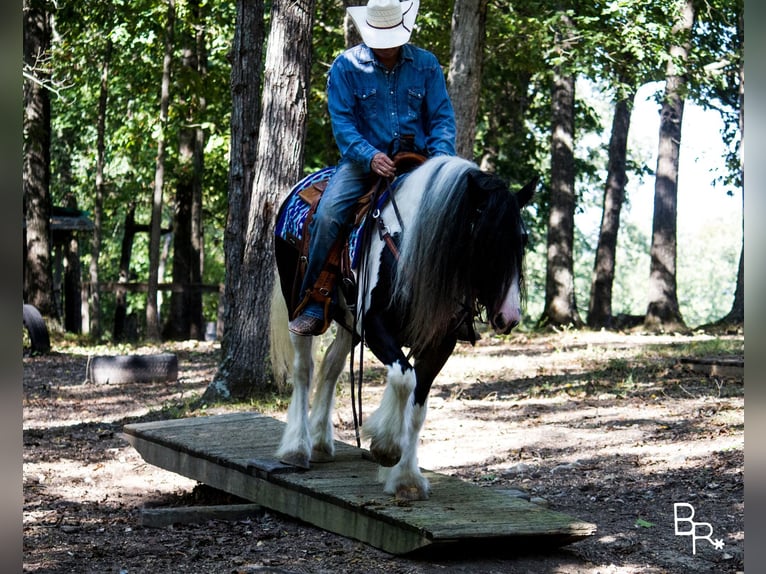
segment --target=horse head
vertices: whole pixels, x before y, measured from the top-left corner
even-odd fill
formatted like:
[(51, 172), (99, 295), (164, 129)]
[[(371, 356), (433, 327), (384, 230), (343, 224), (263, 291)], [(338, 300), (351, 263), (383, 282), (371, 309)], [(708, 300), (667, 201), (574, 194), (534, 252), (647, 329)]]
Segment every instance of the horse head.
[(521, 209), (530, 201), (539, 178), (533, 179), (517, 193), (511, 193), (501, 177), (475, 170), (468, 175), (468, 196), (472, 205), (469, 209), (472, 248), (470, 258), (472, 288), (480, 307), (484, 308), (491, 326), (498, 333), (507, 334), (521, 322), (521, 306), (523, 290), (523, 256), (527, 241), (527, 232), (521, 217)]

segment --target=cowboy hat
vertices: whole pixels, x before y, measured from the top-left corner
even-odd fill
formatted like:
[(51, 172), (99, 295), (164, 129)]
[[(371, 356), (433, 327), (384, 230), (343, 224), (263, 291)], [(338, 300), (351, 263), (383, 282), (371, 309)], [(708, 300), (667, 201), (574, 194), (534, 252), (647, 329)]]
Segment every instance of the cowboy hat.
[(369, 0), (366, 6), (352, 6), (347, 8), (347, 12), (352, 19), (364, 42), (369, 48), (393, 48), (406, 44), (409, 40), (419, 7), (419, 0), (409, 0), (405, 1), (393, 0)]

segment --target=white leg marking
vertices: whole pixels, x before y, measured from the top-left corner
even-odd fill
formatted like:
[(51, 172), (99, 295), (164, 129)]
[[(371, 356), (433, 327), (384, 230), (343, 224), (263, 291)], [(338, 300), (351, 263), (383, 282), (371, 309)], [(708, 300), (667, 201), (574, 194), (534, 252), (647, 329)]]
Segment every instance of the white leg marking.
[(313, 337), (298, 336), (291, 333), (291, 338), (295, 351), (293, 370), (293, 390), (287, 416), (287, 423), (277, 455), (281, 461), (308, 469), (311, 450), (311, 440), (309, 434), (308, 420), (309, 392), (313, 371)]
[(417, 451), (419, 443), (419, 435), (424, 423), (427, 412), (427, 401), (423, 406), (417, 405), (412, 406), (409, 422), (408, 441), (403, 450), (402, 456), (398, 464), (389, 470), (385, 478), (384, 492), (395, 495), (398, 499), (409, 500), (424, 500), (428, 499), (430, 489), (428, 481), (421, 473), (418, 463)]
[(338, 327), (335, 338), (327, 350), (318, 371), (315, 383), (315, 388), (311, 408), (309, 423), (311, 438), (313, 444), (311, 459), (318, 462), (332, 460), (334, 456), (334, 429), (332, 420), (336, 387), (337, 381), (345, 366), (345, 362), (352, 347), (352, 340), (351, 333), (345, 329)]
[(410, 421), (413, 402), (413, 395), (416, 384), (414, 369), (409, 368), (403, 373), (400, 364), (395, 364), (388, 367), (387, 383), (379, 407), (364, 424), (362, 430), (363, 436), (371, 441), (370, 450), (378, 462), (384, 466), (393, 466), (398, 462), (404, 449), (409, 441)]

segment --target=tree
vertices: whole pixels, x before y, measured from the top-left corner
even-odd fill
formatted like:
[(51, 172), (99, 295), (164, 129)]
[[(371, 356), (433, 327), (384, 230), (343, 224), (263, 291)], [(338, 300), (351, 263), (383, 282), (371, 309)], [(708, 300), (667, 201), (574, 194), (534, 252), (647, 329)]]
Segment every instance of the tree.
[(226, 329), (222, 360), (214, 381), (209, 386), (203, 399), (232, 396), (238, 398), (251, 396), (271, 382), (269, 355), (269, 337), (270, 307), (275, 273), (273, 234), (277, 209), (282, 198), (301, 176), (307, 121), (307, 108), (310, 73), (314, 0), (308, 0), (302, 4), (278, 0), (272, 4), (271, 21), (264, 71), (264, 83), (255, 167), (250, 199), (247, 203), (247, 221), (231, 219), (231, 223), (246, 224), (240, 235), (231, 239), (238, 244), (226, 256), (236, 255), (242, 258), (227, 264), (227, 282), (234, 285), (233, 297), (226, 299), (228, 323)]
[(474, 145), (480, 98), (487, 9), (488, 0), (455, 0), (452, 18), (451, 50), (448, 77), (449, 94), (454, 108), (457, 129), (456, 144), (457, 155), (472, 160), (474, 159)]
[(616, 261), (617, 238), (620, 222), (620, 215), (625, 196), (627, 140), (635, 91), (616, 102), (609, 145), (609, 156), (600, 230), (593, 271), (587, 323), (592, 328), (609, 327), (612, 316), (612, 289), (614, 281)]
[(238, 0), (236, 4), (236, 20), (231, 58), (231, 75), (230, 84), (232, 104), (231, 125), (231, 143), (228, 192), (228, 207), (225, 231), (225, 258), (227, 279), (224, 286), (224, 330), (221, 350), (223, 358), (215, 377), (204, 393), (203, 400), (213, 400), (230, 397), (227, 365), (232, 361), (232, 357), (243, 345), (238, 317), (239, 309), (238, 302), (241, 273), (247, 228), (247, 217), (253, 186), (256, 155), (258, 147), (258, 123), (260, 115), (260, 100), (262, 49), (265, 40), (263, 3)]
[(165, 156), (166, 150), (165, 131), (167, 126), (170, 97), (170, 85), (171, 65), (173, 60), (175, 16), (175, 0), (167, 0), (167, 14), (164, 43), (165, 48), (163, 62), (160, 101), (160, 111), (157, 141), (157, 148), (154, 187), (153, 188), (149, 251), (149, 276), (146, 303), (146, 337), (150, 340), (160, 340), (159, 310), (157, 304), (157, 295), (159, 279), (160, 247), (162, 215), (163, 193), (165, 182)]
[[(739, 169), (742, 188), (743, 218), (742, 243), (739, 260), (735, 291), (730, 312), (716, 323), (719, 325), (730, 326), (737, 326), (744, 325), (744, 252), (745, 248), (744, 241), (744, 171), (745, 167), (744, 156), (744, 112), (745, 98), (744, 85), (745, 81), (744, 74), (744, 58), (740, 58), (738, 69), (739, 85), (738, 89), (739, 111), (738, 115), (740, 136), (739, 155)], [(741, 11), (737, 20), (738, 35), (743, 37), (744, 27), (744, 15)]]
[(742, 188), (742, 239), (736, 283), (731, 309), (716, 325), (726, 327), (741, 327), (744, 322), (744, 111), (744, 0), (723, 0), (709, 3), (698, 17), (699, 23), (692, 38), (693, 48), (690, 58), (696, 60), (694, 70), (699, 71), (692, 87), (693, 95), (707, 108), (719, 111), (724, 121), (722, 136), (729, 149), (727, 160), (730, 172), (720, 180)]
[(23, 6), (24, 30), (23, 36), (24, 68), (23, 168), (23, 185), (25, 226), (24, 301), (35, 306), (43, 316), (56, 317), (53, 295), (50, 218), (52, 206), (50, 191), (51, 108), (49, 91), (50, 85), (50, 67), (49, 54), (51, 39), (51, 19), (50, 6), (46, 0), (25, 0)]
[[(107, 109), (109, 90), (109, 69), (112, 53), (113, 43), (110, 37), (107, 37), (104, 48), (100, 82), (96, 127), (97, 131), (96, 140), (96, 161), (93, 210), (94, 222), (94, 228), (91, 238), (91, 259), (89, 267), (90, 285), (89, 312), (89, 333), (96, 340), (100, 339), (102, 332), (100, 286), (99, 271), (99, 260), (102, 248), (102, 232), (104, 219), (103, 206), (105, 193), (106, 133)], [(111, 23), (111, 4), (109, 10), (110, 17), (107, 23), (107, 28)]]
[[(603, 5), (597, 21), (599, 26), (589, 32), (587, 41), (594, 48), (587, 51), (589, 74), (605, 84), (615, 95), (602, 208), (602, 216), (592, 273), (587, 323), (592, 328), (612, 327), (612, 294), (617, 268), (617, 244), (622, 206), (626, 198), (625, 188), (628, 178), (628, 134), (635, 95), (639, 86), (646, 81), (653, 80), (667, 46), (662, 42), (664, 11), (662, 5), (657, 3), (627, 2)], [(655, 22), (658, 26), (648, 29), (645, 21)], [(617, 29), (621, 30), (618, 36), (612, 32)]]
[(670, 58), (667, 63), (665, 91), (661, 111), (658, 154), (655, 184), (654, 213), (650, 254), (651, 260), (649, 283), (649, 301), (644, 324), (647, 329), (659, 331), (673, 331), (685, 328), (678, 304), (676, 276), (677, 241), (677, 188), (679, 155), (686, 83), (684, 66), (688, 58), (691, 34), (694, 24), (695, 14), (693, 0), (682, 0), (679, 17), (674, 29), (676, 40), (669, 50)]
[[(551, 107), (551, 158), (550, 209), (548, 222), (545, 297), (545, 306), (539, 324), (552, 326), (581, 325), (582, 321), (577, 310), (574, 286), (574, 218), (576, 202), (574, 148), (575, 75), (563, 61), (555, 66), (552, 84)], [(555, 46), (560, 58), (572, 48), (572, 22), (566, 12), (560, 12), (561, 29), (557, 31)]]
[[(108, 289), (128, 267), (120, 252), (122, 233), (135, 240), (127, 283), (145, 282), (150, 270), (146, 232), (157, 165), (158, 64), (163, 58), (167, 2), (155, 0), (111, 1), (93, 4), (58, 2), (55, 7), (55, 35), (51, 40), (51, 56), (25, 68), (25, 99), (30, 92), (30, 79), (46, 87), (51, 110), (48, 198), (40, 206), (61, 205), (68, 194), (74, 195), (80, 208), (91, 213), (96, 225), (90, 256), (91, 332), (109, 334), (116, 306), (133, 318), (144, 313), (145, 294), (125, 287), (118, 297)], [(548, 169), (551, 159), (551, 70), (594, 82), (617, 101), (646, 81), (663, 80), (675, 0), (590, 3), (575, 1), (530, 0), (523, 3), (487, 3), (486, 37), (492, 40), (481, 66), (481, 91), (476, 119), (474, 145), (480, 164), (516, 185)], [(177, 28), (170, 87), (171, 94), (166, 127), (164, 190), (178, 192), (190, 171), (204, 165), (201, 193), (198, 187), (183, 200), (187, 240), (176, 239), (172, 261), (177, 283), (225, 283), (228, 294), (220, 300), (237, 301), (240, 283), (228, 279), (241, 273), (255, 172), (261, 77), (252, 84), (255, 93), (245, 98), (247, 110), (232, 108), (231, 64), (237, 64), (230, 40), (234, 36), (235, 4), (176, 0)], [(733, 91), (738, 63), (735, 14), (742, 13), (742, 0), (708, 0), (697, 16), (686, 72), (685, 97), (726, 114), (724, 140), (734, 152), (740, 130), (727, 110), (736, 108)], [(313, 73), (309, 115), (310, 136), (303, 171), (309, 171), (338, 161), (326, 106), (324, 74), (344, 44), (343, 3), (365, 4), (366, 0), (316, 0), (312, 62)], [(446, 16), (456, 10), (455, 0), (435, 0), (421, 5), (414, 42), (432, 49), (444, 63), (469, 54), (454, 47)], [(201, 87), (186, 95), (199, 79), (182, 62), (194, 47), (189, 32), (198, 3), (204, 8), (208, 65)], [(547, 235), (552, 197), (548, 185), (527, 212), (532, 252)], [(621, 265), (609, 263), (611, 248), (599, 249), (599, 262), (590, 261), (580, 269), (580, 235), (575, 228), (574, 257), (579, 299), (590, 278), (585, 272), (611, 264), (617, 285), (626, 285)], [(603, 160), (598, 151), (576, 146), (574, 190), (587, 193)], [(526, 276), (530, 298), (536, 308), (543, 306), (546, 262), (530, 256)], [(576, 32), (571, 49), (557, 51), (552, 32), (563, 31), (555, 6), (567, 9)], [(586, 101), (576, 98), (573, 115), (578, 144), (593, 129)], [(247, 141), (230, 131), (231, 113), (254, 114)], [(230, 169), (243, 160), (244, 195), (228, 189)], [(172, 313), (185, 320), (196, 311), (187, 314), (174, 293), (162, 307), (163, 320)], [(465, 89), (455, 89), (457, 75), (451, 72), (450, 89), (457, 108), (470, 100)], [(28, 223), (35, 248), (50, 235)], [(468, 21), (465, 10), (456, 20), (456, 32), (464, 39)], [(228, 305), (222, 324), (238, 320), (239, 306)], [(49, 246), (37, 250), (47, 263), (39, 267), (45, 273), (52, 260)], [(37, 160), (27, 152), (29, 126), (25, 123), (25, 166)], [(252, 54), (265, 46), (263, 34), (252, 40)], [(53, 14), (53, 4), (28, 0), (24, 6), (44, 7)], [(726, 185), (740, 185), (732, 163)], [(205, 295), (205, 314), (213, 313), (216, 301)], [(39, 205), (25, 202), (25, 220)], [(463, 71), (475, 79), (478, 67), (468, 65)], [(238, 138), (249, 149), (247, 160), (237, 146)], [(129, 230), (129, 206), (134, 202), (135, 213)], [(49, 217), (35, 214), (34, 222), (44, 224)], [(630, 153), (624, 159), (628, 173), (632, 169)], [(229, 226), (226, 219), (241, 218), (240, 224)], [(597, 187), (605, 194), (607, 177)], [(264, 73), (259, 59), (254, 74)], [(40, 290), (52, 298), (52, 287)], [(481, 8), (484, 0), (469, 0)], [(25, 185), (35, 181), (25, 173)], [(182, 271), (186, 259), (191, 269)], [(633, 302), (642, 297), (631, 292)], [(163, 205), (164, 218), (171, 211)]]
[[(351, 47), (361, 42), (362, 40), (360, 35), (348, 13), (344, 11), (343, 23), (344, 37), (344, 43), (346, 47)], [(344, 7), (365, 5), (367, 1), (363, 0), (343, 0)]]
[[(739, 261), (735, 292), (731, 309), (727, 315), (720, 321), (726, 324), (744, 325), (744, 252), (745, 248), (744, 241), (744, 184), (745, 180), (744, 175), (745, 164), (744, 159), (744, 116), (745, 96), (744, 87), (745, 83), (744, 72), (744, 58), (741, 58), (739, 65), (739, 98), (740, 156), (740, 179), (742, 183), (743, 219), (743, 225), (742, 244)], [(744, 13), (741, 11), (738, 20), (738, 30), (743, 36), (744, 26)]]
[[(471, 53), (481, 64), (480, 75), (467, 68), (463, 79), (480, 80), (478, 108), (475, 114), (475, 134), (471, 135), (473, 145), (468, 150), (472, 157), (474, 148), (477, 153), (476, 160), (484, 170), (494, 172), (508, 180), (522, 185), (541, 170), (541, 158), (549, 148), (533, 126), (541, 126), (548, 123), (550, 116), (549, 99), (540, 84), (550, 81), (545, 71), (550, 67), (546, 61), (549, 23), (540, 17), (545, 8), (537, 2), (514, 3), (486, 3), (485, 30), (475, 39), (482, 44), (482, 54)], [(459, 138), (467, 131), (462, 126), (460, 106), (464, 104), (463, 99), (470, 101), (470, 94), (464, 93), (453, 87), (453, 76), (451, 71), (448, 77), (453, 104), (456, 108)], [(450, 5), (455, 11), (454, 0), (430, 18), (434, 20), (432, 36), (444, 30), (442, 13), (446, 13)], [(454, 38), (450, 44), (450, 61), (460, 57), (453, 44), (464, 42)], [(460, 19), (457, 24), (463, 32), (469, 28)], [(428, 35), (428, 44), (440, 44)], [(419, 37), (423, 37), (428, 29), (419, 29)], [(421, 12), (426, 10), (421, 3)], [(524, 41), (518, 42), (523, 35)]]
[(173, 230), (172, 278), (175, 286), (170, 297), (170, 307), (163, 331), (163, 337), (179, 340), (204, 338), (201, 284), (203, 257), (202, 206), (202, 194), (204, 167), (204, 131), (201, 126), (205, 107), (205, 97), (202, 89), (206, 65), (206, 54), (202, 8), (198, 0), (191, 0), (188, 15), (191, 20), (183, 31), (183, 42), (180, 79), (178, 83), (180, 105), (185, 120), (179, 131), (179, 145)]

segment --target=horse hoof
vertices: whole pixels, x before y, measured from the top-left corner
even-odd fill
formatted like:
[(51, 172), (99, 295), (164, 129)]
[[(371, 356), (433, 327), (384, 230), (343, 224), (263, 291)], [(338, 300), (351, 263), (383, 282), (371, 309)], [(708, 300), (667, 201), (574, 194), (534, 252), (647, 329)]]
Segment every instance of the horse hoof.
[(427, 490), (424, 490), (416, 486), (401, 486), (396, 489), (395, 497), (398, 501), (421, 501), (428, 500), (429, 494)]
[(399, 451), (386, 450), (377, 448), (373, 443), (370, 447), (370, 452), (377, 463), (384, 467), (392, 467), (396, 465), (401, 458), (401, 452)]
[(334, 453), (324, 450), (317, 449), (313, 449), (311, 456), (311, 462), (321, 463), (325, 463), (334, 461), (335, 457)]
[(280, 458), (280, 462), (306, 470), (310, 469), (310, 462), (309, 457), (302, 453), (288, 453)]

